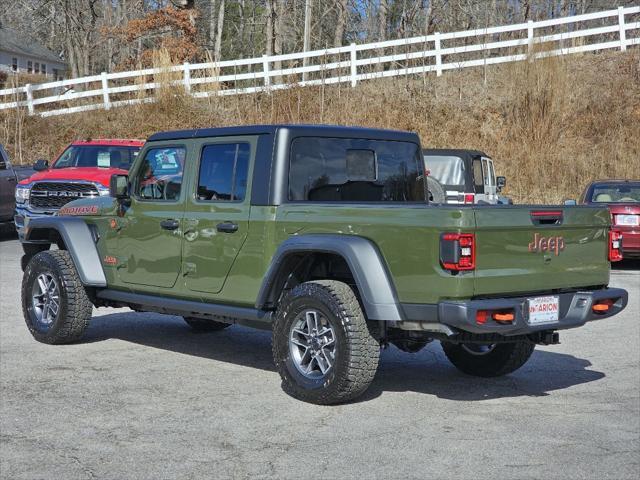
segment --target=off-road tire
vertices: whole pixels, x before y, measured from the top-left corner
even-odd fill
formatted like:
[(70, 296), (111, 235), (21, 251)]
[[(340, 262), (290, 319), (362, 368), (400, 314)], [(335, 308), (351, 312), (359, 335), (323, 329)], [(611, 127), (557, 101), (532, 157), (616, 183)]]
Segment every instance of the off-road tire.
[(470, 353), (464, 348), (462, 344), (457, 344), (446, 342), (441, 342), (442, 349), (449, 360), (454, 366), (464, 373), (475, 376), (484, 377), (496, 377), (506, 375), (515, 371), (524, 365), (533, 353), (536, 344), (526, 341), (518, 341), (511, 343), (498, 343), (490, 352), (480, 355)]
[(429, 195), (429, 201), (433, 203), (437, 203), (441, 204), (446, 202), (446, 196), (444, 188), (440, 182), (431, 176), (427, 176), (427, 188)]
[(50, 249), (50, 244), (40, 244), (26, 243), (22, 243), (22, 247), (24, 254), (21, 258), (21, 268), (24, 273), (28, 264), (31, 259), (37, 254), (43, 251), (46, 251)]
[(183, 317), (184, 321), (195, 331), (201, 333), (223, 330), (231, 325), (227, 323), (204, 319), (189, 317)]
[[(24, 318), (28, 328), (35, 339), (43, 343), (52, 344), (62, 344), (74, 342), (80, 340), (89, 324), (92, 312), (92, 304), (81, 282), (69, 252), (64, 250), (44, 251), (37, 254), (31, 259), (26, 268), (22, 283), (22, 305)], [(39, 275), (43, 274), (49, 274), (57, 281), (59, 289), (59, 304), (57, 316), (50, 325), (46, 326), (39, 322), (33, 308), (32, 299), (32, 288)]]
[[(292, 289), (280, 303), (273, 326), (273, 354), (275, 365), (281, 377), (283, 390), (295, 398), (308, 402), (322, 405), (343, 403), (355, 399), (366, 391), (373, 379), (377, 370), (381, 346), (372, 333), (354, 291), (345, 283), (332, 280), (316, 280), (303, 283)], [(336, 335), (336, 351), (333, 365), (323, 378), (314, 381), (304, 377), (298, 371), (291, 358), (289, 344), (289, 333), (292, 325), (298, 315), (310, 308), (318, 310), (331, 325)]]

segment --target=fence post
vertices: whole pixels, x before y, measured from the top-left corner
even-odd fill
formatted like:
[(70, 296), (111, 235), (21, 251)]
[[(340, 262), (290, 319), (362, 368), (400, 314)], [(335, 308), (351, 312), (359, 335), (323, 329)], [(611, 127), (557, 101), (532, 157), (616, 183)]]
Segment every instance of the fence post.
[(618, 9), (619, 26), (620, 46), (620, 51), (626, 51), (626, 38), (624, 12), (624, 7), (620, 6)]
[(356, 43), (350, 43), (350, 69), (351, 87), (355, 87), (357, 83), (357, 63), (356, 65), (357, 58)]
[(191, 83), (190, 66), (189, 62), (184, 62), (184, 74), (183, 76), (184, 88), (187, 94), (191, 94)]
[(527, 27), (528, 53), (529, 61), (533, 61), (533, 57), (534, 37), (534, 23), (531, 19), (527, 23)]
[(32, 85), (28, 84), (24, 86), (25, 90), (25, 91), (27, 99), (27, 106), (29, 115), (34, 115), (35, 111), (34, 110), (33, 98)]
[(437, 76), (442, 76), (442, 64), (441, 47), (440, 32), (435, 32), (434, 35), (435, 60), (436, 62), (436, 72)]
[(102, 89), (104, 109), (108, 110), (111, 108), (110, 98), (109, 97), (108, 82), (107, 73), (102, 71), (101, 76)]
[(263, 54), (263, 68), (264, 84), (265, 88), (270, 86), (269, 65), (269, 56), (265, 54), (264, 56)]

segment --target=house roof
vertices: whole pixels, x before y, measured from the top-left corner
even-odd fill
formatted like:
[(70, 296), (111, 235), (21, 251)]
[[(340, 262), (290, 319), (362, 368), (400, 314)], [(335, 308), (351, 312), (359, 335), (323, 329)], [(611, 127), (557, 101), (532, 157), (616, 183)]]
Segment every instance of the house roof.
[(0, 50), (9, 52), (20, 55), (51, 62), (66, 63), (57, 54), (46, 48), (27, 35), (7, 27), (0, 25)]

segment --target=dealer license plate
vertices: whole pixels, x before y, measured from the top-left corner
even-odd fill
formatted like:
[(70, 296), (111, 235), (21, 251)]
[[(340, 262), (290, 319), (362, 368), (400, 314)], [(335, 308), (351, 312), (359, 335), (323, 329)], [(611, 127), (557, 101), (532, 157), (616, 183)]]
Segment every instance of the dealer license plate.
[(640, 223), (640, 216), (638, 215), (628, 215), (623, 214), (619, 215), (616, 215), (616, 225), (633, 226), (638, 226)]
[(528, 323), (531, 325), (535, 325), (558, 322), (559, 316), (559, 297), (555, 296), (548, 296), (544, 297), (528, 298)]

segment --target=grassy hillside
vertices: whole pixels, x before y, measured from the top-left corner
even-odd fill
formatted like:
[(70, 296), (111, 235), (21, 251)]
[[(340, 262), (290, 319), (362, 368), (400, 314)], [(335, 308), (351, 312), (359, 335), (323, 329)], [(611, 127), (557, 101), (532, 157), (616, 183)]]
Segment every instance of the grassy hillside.
[(51, 158), (72, 139), (94, 137), (145, 137), (158, 130), (260, 123), (325, 123), (413, 130), (421, 134), (423, 146), (483, 149), (496, 160), (497, 173), (508, 177), (507, 193), (518, 202), (556, 202), (568, 197), (575, 198), (589, 180), (597, 178), (640, 178), (640, 50), (630, 52), (577, 56), (533, 62), (446, 73), (440, 78), (432, 76), (362, 82), (356, 89), (344, 86), (298, 88), (274, 93), (194, 100), (181, 95), (161, 93), (156, 104), (48, 118), (27, 117), (22, 113), (0, 113), (0, 140), (16, 160), (28, 164), (37, 158)]

